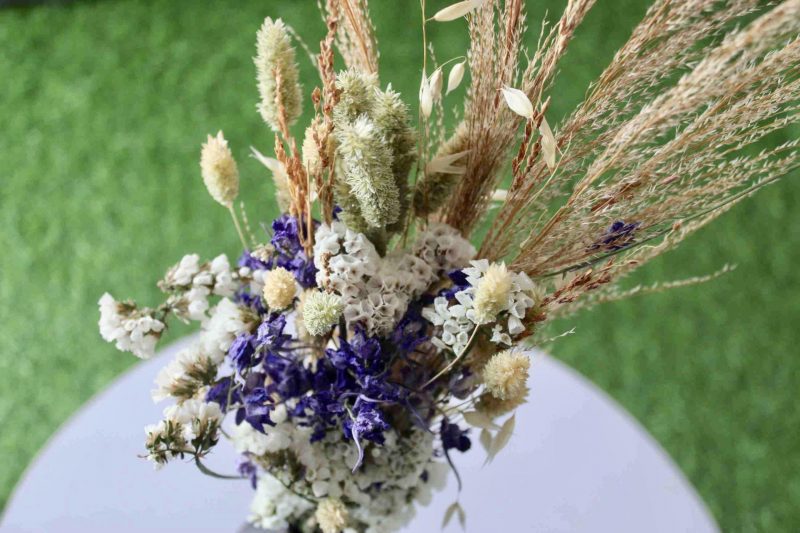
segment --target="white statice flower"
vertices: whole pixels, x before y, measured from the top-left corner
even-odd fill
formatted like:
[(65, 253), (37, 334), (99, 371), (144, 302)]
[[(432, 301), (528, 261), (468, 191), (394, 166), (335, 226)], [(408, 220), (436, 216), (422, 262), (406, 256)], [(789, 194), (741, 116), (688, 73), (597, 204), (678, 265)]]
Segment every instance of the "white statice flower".
[(276, 425), (270, 428), (266, 433), (262, 433), (255, 429), (248, 423), (237, 424), (232, 431), (231, 440), (236, 450), (240, 453), (247, 453), (257, 456), (262, 456), (268, 453), (274, 453), (288, 448), (292, 443), (292, 423), (286, 424), (287, 414), (285, 405), (281, 404), (270, 413), (270, 418)]
[[(414, 515), (413, 501), (418, 498), (423, 503), (430, 500), (432, 490), (442, 490), (448, 472), (447, 466), (434, 460), (434, 435), (422, 430), (415, 430), (401, 439), (394, 433), (386, 433), (386, 442), (381, 446), (367, 445), (365, 451), (369, 456), (369, 467), (351, 472), (359, 454), (352, 443), (343, 442), (339, 431), (331, 431), (321, 440), (310, 442), (312, 428), (299, 426), (287, 417), (285, 407), (280, 406), (271, 414), (276, 426), (270, 427), (266, 435), (257, 432), (244, 423), (232, 431), (231, 438), (238, 452), (246, 453), (255, 459), (268, 463), (274, 452), (289, 453), (302, 465), (303, 479), (281, 478), (283, 484), (290, 483), (301, 493), (312, 494), (316, 499), (328, 498), (341, 501), (351, 509), (348, 525), (352, 530), (374, 533), (396, 530), (409, 521)], [(252, 506), (250, 520), (260, 527), (279, 528), (286, 522), (296, 520), (313, 508), (306, 506), (296, 507), (281, 483), (266, 475), (259, 478), (259, 488)], [(285, 476), (286, 472), (277, 471), (275, 476)], [(261, 487), (261, 482), (266, 482), (269, 486)]]
[(317, 280), (319, 286), (336, 292), (342, 299), (344, 317), (348, 325), (361, 324), (369, 335), (386, 335), (390, 333), (405, 313), (410, 302), (424, 293), (439, 277), (441, 273), (452, 267), (465, 265), (468, 259), (475, 253), (474, 249), (449, 226), (439, 224), (427, 235), (432, 244), (422, 250), (431, 257), (407, 253), (395, 252), (382, 259), (370, 241), (362, 234), (351, 231), (343, 223), (336, 221), (329, 226), (323, 224), (317, 230), (314, 251), (315, 265), (318, 269)]
[(185, 287), (191, 285), (195, 276), (200, 272), (200, 259), (198, 254), (188, 254), (183, 257), (178, 264), (168, 271), (165, 280), (170, 286), (181, 286)]
[(432, 324), (441, 328), (440, 335), (432, 337), (431, 341), (438, 349), (443, 350), (449, 349), (458, 354), (465, 350), (475, 325), (467, 316), (467, 307), (461, 303), (450, 306), (446, 297), (436, 297), (433, 305), (422, 309), (422, 316)]
[(161, 420), (156, 424), (148, 425), (144, 427), (145, 437), (145, 447), (148, 451), (147, 460), (153, 462), (156, 470), (160, 469), (171, 459), (178, 455), (172, 450), (180, 450), (185, 448), (187, 444), (183, 436), (183, 429), (180, 425)]
[(122, 303), (117, 301), (109, 294), (105, 293), (98, 302), (100, 313), (99, 327), (102, 338), (108, 342), (114, 342), (118, 350), (130, 352), (142, 359), (148, 359), (154, 355), (155, 347), (165, 327), (164, 323), (152, 316), (151, 312), (137, 309), (133, 304)]
[(458, 231), (447, 224), (440, 223), (428, 224), (427, 229), (418, 235), (412, 249), (412, 253), (420, 258), (433, 269), (437, 277), (444, 276), (451, 271), (465, 267), (476, 254), (475, 248), (468, 240), (464, 239)]
[(524, 321), (527, 312), (541, 299), (541, 293), (529, 277), (523, 272), (517, 273), (508, 271), (505, 266), (492, 265), (486, 260), (473, 260), (470, 267), (464, 269), (469, 287), (455, 294), (456, 303), (452, 305), (443, 297), (436, 298), (433, 305), (423, 309), (422, 314), (432, 324), (441, 328), (440, 334), (430, 340), (439, 350), (451, 349), (457, 354), (464, 349), (475, 326), (494, 323), (490, 342), (511, 346), (513, 337), (525, 331)]
[(184, 294), (183, 299), (186, 305), (186, 318), (197, 321), (203, 322), (208, 319), (207, 312), (209, 308), (209, 304), (208, 299), (210, 295), (210, 291), (206, 286), (194, 286)]
[(209, 266), (209, 270), (213, 277), (213, 287), (212, 291), (216, 295), (228, 298), (233, 297), (238, 287), (233, 275), (227, 255), (221, 254), (210, 262)]
[(203, 351), (217, 364), (221, 363), (227, 351), (235, 338), (250, 329), (249, 319), (235, 303), (224, 297), (211, 311), (210, 319), (204, 324), (200, 339)]
[(213, 381), (216, 376), (217, 366), (202, 350), (201, 345), (197, 344), (179, 352), (176, 357), (159, 372), (155, 380), (155, 387), (151, 392), (151, 396), (154, 402), (159, 402), (170, 397), (182, 400), (193, 398), (207, 385)]
[(269, 530), (285, 530), (296, 518), (310, 511), (314, 507), (311, 503), (291, 492), (275, 478), (269, 475), (263, 475), (258, 478), (255, 496), (251, 504), (248, 520), (257, 527)]
[(180, 424), (184, 429), (184, 437), (187, 442), (194, 439), (207, 437), (216, 438), (223, 416), (219, 404), (198, 399), (191, 399), (168, 407), (164, 411), (165, 420)]

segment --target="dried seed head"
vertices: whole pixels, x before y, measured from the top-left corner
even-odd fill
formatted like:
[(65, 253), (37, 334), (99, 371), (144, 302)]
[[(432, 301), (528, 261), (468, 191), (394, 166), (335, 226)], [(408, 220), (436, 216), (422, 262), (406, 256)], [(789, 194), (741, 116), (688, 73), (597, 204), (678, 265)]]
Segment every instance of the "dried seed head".
[[(257, 54), (254, 60), (256, 66), (258, 86), (261, 98), (258, 109), (265, 122), (275, 131), (280, 131), (280, 105), (284, 109), (287, 125), (293, 123), (301, 114), (302, 93), (294, 50), (289, 32), (281, 19), (273, 20), (267, 17), (257, 34)], [(280, 83), (280, 94), (278, 94), (278, 83)]]
[(291, 194), (289, 190), (289, 178), (284, 165), (277, 159), (265, 156), (251, 146), (252, 155), (271, 172), (274, 185), (275, 185), (275, 197), (279, 208), (281, 212), (288, 212), (291, 205)]
[(442, 145), (434, 158), (426, 167), (425, 174), (418, 181), (414, 191), (413, 202), (415, 215), (421, 217), (426, 217), (435, 212), (447, 199), (464, 172), (466, 161), (466, 151), (468, 144), (468, 129), (463, 122), (448, 141)]
[(265, 301), (270, 309), (275, 310), (282, 310), (288, 308), (293, 302), (297, 289), (294, 276), (287, 269), (280, 267), (267, 272), (264, 277), (264, 283), (263, 294)]
[(513, 411), (526, 402), (529, 390), (526, 386), (523, 393), (508, 400), (502, 400), (497, 398), (488, 392), (483, 393), (479, 398), (475, 405), (476, 410), (492, 418), (500, 417)]
[[(320, 119), (316, 118), (306, 130), (302, 148), (303, 163), (307, 170), (310, 176), (318, 176), (322, 171), (322, 159), (320, 155), (320, 148), (318, 145), (318, 140), (322, 142), (325, 138), (325, 127)], [(333, 136), (327, 136), (326, 147), (321, 148), (326, 152), (324, 155), (330, 160), (333, 150)]]
[(523, 353), (506, 350), (493, 356), (483, 369), (483, 380), (487, 391), (498, 400), (511, 401), (524, 397), (527, 392), (527, 383), (530, 365), (530, 358)]
[(336, 78), (336, 86), (340, 93), (339, 100), (334, 111), (334, 119), (337, 127), (344, 122), (351, 122), (361, 115), (370, 114), (374, 103), (375, 94), (378, 87), (378, 79), (376, 74), (370, 74), (351, 69), (339, 73)]
[(238, 168), (226, 141), (221, 131), (213, 138), (210, 134), (206, 143), (202, 145), (200, 162), (202, 178), (209, 193), (213, 199), (225, 207), (230, 208), (239, 191), (239, 179)]
[(353, 196), (357, 199), (361, 214), (367, 225), (373, 228), (383, 228), (398, 221), (400, 213), (400, 204), (399, 193), (392, 171), (392, 153), (384, 137), (367, 116), (362, 115), (353, 122), (339, 125), (336, 131), (337, 150), (342, 166), (344, 178)]
[(329, 332), (334, 325), (336, 325), (343, 311), (343, 305), (340, 297), (334, 294), (325, 292), (315, 291), (305, 295), (302, 312), (305, 329), (312, 335), (319, 336), (323, 335)]
[(446, 94), (448, 94), (457, 88), (460, 84), (463, 79), (465, 72), (465, 66), (467, 62), (463, 61), (453, 66), (449, 74), (448, 78), (448, 82)]
[(512, 276), (504, 263), (493, 263), (488, 268), (481, 278), (475, 291), (474, 304), (476, 319), (483, 324), (493, 321), (497, 316), (507, 305), (512, 286)]
[(338, 499), (326, 498), (319, 502), (315, 513), (315, 517), (323, 533), (339, 533), (346, 527), (349, 516), (348, 510), (342, 501)]

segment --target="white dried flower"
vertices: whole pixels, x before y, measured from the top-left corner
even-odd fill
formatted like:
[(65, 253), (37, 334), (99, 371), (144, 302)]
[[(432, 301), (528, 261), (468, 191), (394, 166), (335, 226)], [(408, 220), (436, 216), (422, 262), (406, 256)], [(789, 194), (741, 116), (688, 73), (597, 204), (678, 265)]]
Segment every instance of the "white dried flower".
[(494, 321), (498, 314), (508, 306), (508, 302), (512, 287), (512, 276), (504, 263), (492, 263), (484, 273), (475, 291), (473, 304), (477, 323), (484, 324)]
[(526, 383), (528, 378), (530, 365), (530, 358), (523, 353), (510, 350), (506, 350), (492, 356), (482, 371), (485, 387), (495, 398), (505, 401), (513, 401), (524, 396), (527, 392)]
[(297, 286), (293, 274), (281, 266), (267, 272), (264, 277), (263, 296), (268, 307), (273, 310), (282, 310), (288, 308), (292, 303), (297, 291)]
[(305, 298), (303, 306), (303, 320), (305, 328), (311, 335), (318, 336), (326, 334), (338, 321), (343, 311), (343, 305), (340, 297), (334, 294), (320, 291), (316, 291), (308, 294)]
[(230, 208), (239, 191), (239, 175), (237, 166), (227, 142), (223, 136), (222, 131), (219, 131), (215, 138), (209, 135), (206, 143), (202, 146), (200, 162), (202, 178), (209, 193), (213, 199), (225, 207)]
[(341, 500), (332, 498), (325, 498), (319, 502), (315, 513), (315, 517), (319, 526), (323, 533), (340, 533), (347, 524), (349, 514), (347, 508)]
[(99, 327), (101, 336), (108, 342), (114, 342), (118, 350), (130, 352), (142, 359), (148, 359), (154, 355), (155, 346), (165, 327), (164, 323), (153, 317), (150, 311), (138, 309), (134, 304), (118, 302), (110, 294), (105, 293), (98, 302), (100, 313)]

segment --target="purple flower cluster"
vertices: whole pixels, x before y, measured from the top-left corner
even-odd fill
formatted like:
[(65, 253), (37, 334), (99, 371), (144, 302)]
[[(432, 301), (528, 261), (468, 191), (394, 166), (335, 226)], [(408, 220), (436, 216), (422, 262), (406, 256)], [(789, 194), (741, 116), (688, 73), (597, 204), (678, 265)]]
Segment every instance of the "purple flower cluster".
[[(270, 241), (276, 252), (272, 267), (282, 267), (293, 273), (298, 282), (305, 288), (316, 287), (316, 270), (312, 258), (307, 257), (300, 240), (301, 232), (305, 232), (305, 224), (299, 224), (296, 218), (285, 214), (272, 222), (273, 237)], [(313, 224), (315, 229), (318, 224), (315, 220)]]
[[(437, 412), (436, 399), (444, 389), (458, 397), (473, 385), (469, 375), (458, 376), (437, 386), (437, 390), (426, 387), (432, 369), (415, 361), (413, 354), (428, 341), (429, 324), (421, 315), (421, 308), (434, 299), (430, 294), (410, 304), (404, 316), (386, 338), (370, 337), (363, 329), (347, 330), (342, 326), (333, 346), (327, 348), (319, 359), (311, 356), (313, 350), (286, 332), (287, 319), (285, 314), (267, 312), (259, 296), (243, 292), (237, 295), (238, 304), (256, 313), (262, 321), (256, 329), (237, 336), (228, 350), (227, 357), (232, 373), (217, 380), (209, 389), (205, 400), (219, 403), (223, 411), (234, 411), (236, 424), (247, 423), (264, 434), (273, 423), (270, 416), (276, 405), (284, 404), (293, 423), (312, 428), (311, 442), (322, 439), (333, 430), (341, 432), (342, 438), (354, 442), (360, 452), (357, 467), (362, 463), (365, 441), (383, 445), (386, 433), (395, 426), (400, 417), (410, 420), (428, 430)], [(299, 284), (307, 288), (316, 287), (316, 272), (312, 258), (307, 257), (299, 239), (304, 226), (287, 214), (273, 221), (271, 245), (275, 250), (269, 259), (258, 258), (245, 251), (238, 264), (256, 271), (282, 267), (292, 272)], [(437, 427), (445, 454), (451, 449), (466, 451), (471, 446), (467, 432), (446, 419)], [(453, 286), (439, 293), (450, 298), (468, 286), (465, 274), (458, 269), (449, 274)], [(245, 459), (240, 466), (242, 476), (254, 476), (254, 465)]]

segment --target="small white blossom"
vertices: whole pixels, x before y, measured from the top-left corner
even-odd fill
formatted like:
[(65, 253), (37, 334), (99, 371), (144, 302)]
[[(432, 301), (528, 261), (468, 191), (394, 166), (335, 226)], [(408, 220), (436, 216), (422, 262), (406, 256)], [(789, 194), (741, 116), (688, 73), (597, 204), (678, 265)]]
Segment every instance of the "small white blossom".
[(126, 304), (118, 302), (110, 294), (105, 293), (98, 302), (100, 312), (99, 329), (104, 340), (115, 343), (118, 350), (130, 352), (142, 359), (148, 359), (153, 356), (156, 344), (165, 328), (165, 324), (152, 316), (149, 312), (137, 309), (133, 304)]

